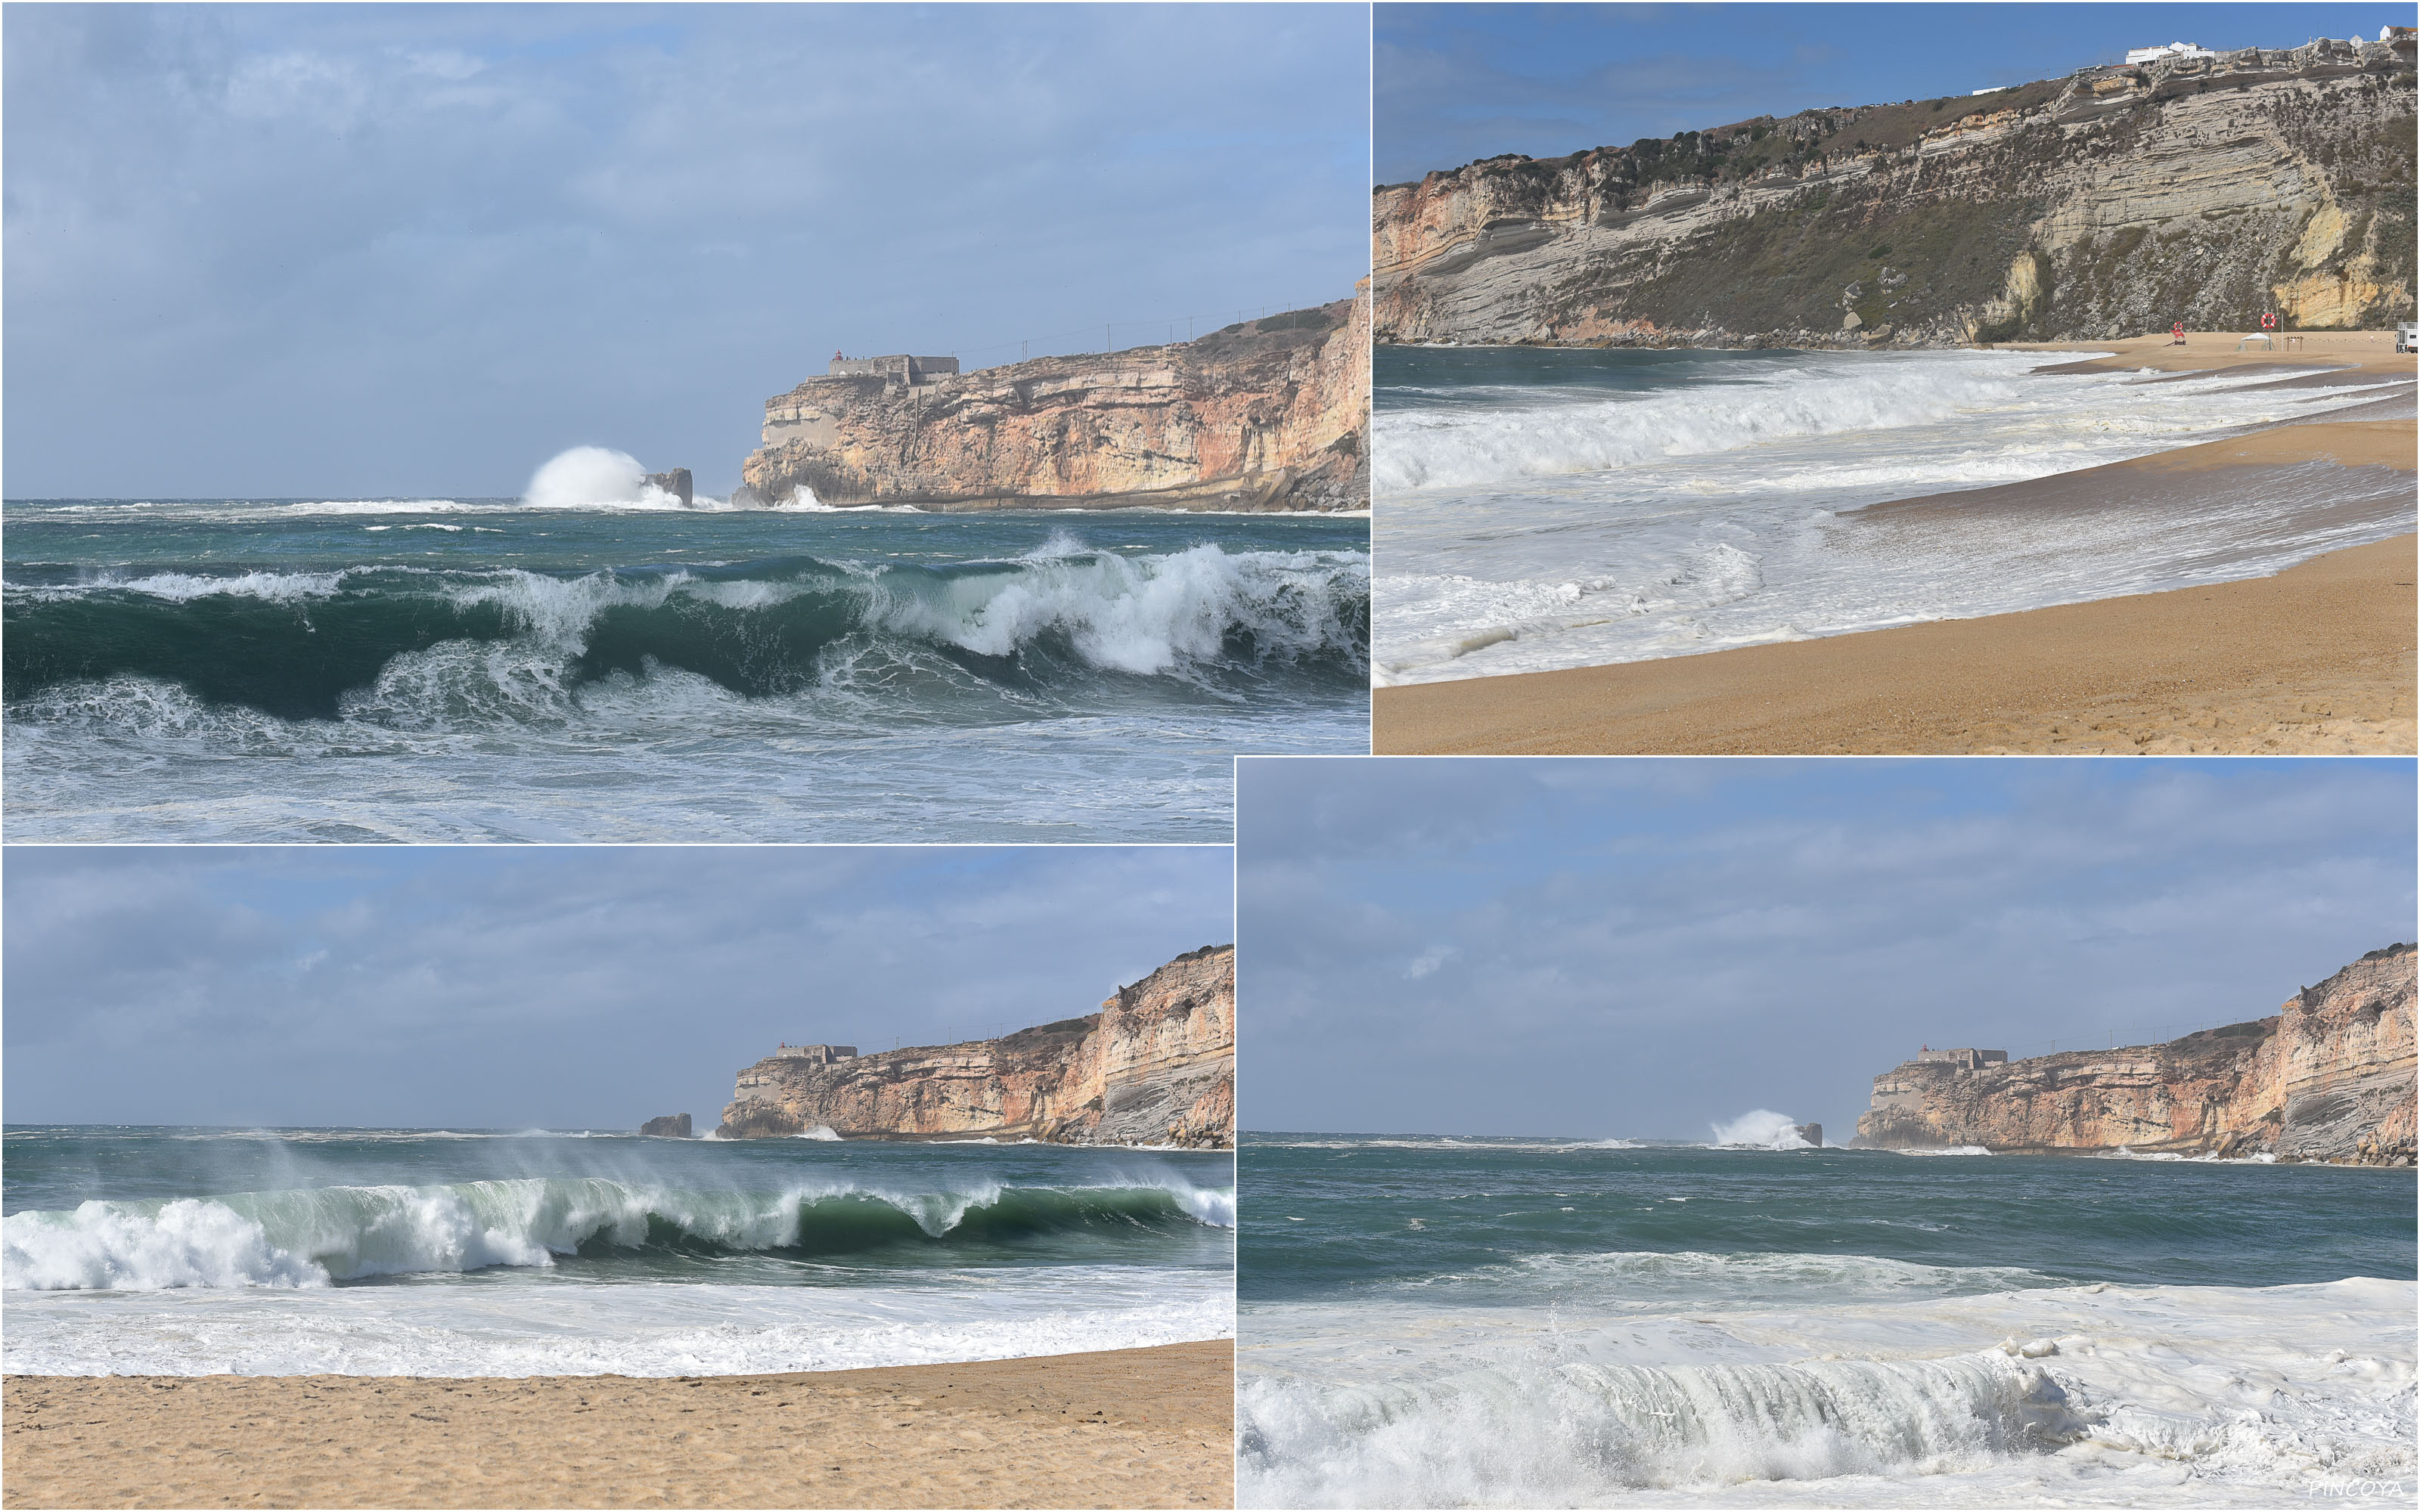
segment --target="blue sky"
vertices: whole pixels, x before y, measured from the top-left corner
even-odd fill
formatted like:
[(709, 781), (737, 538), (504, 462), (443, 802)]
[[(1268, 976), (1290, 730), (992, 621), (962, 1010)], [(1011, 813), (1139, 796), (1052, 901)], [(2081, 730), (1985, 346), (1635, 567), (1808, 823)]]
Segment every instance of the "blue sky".
[(632, 1128), (648, 1117), (686, 1111), (709, 1129), (731, 1095), (734, 1074), (784, 1040), (880, 1048), (987, 1036), (1094, 1011), (1105, 997), (1186, 950), (1232, 940), (1232, 862), (1225, 847), (850, 848), (14, 848), (5, 873), (5, 1095), (8, 1121)]
[(5, 8), (6, 487), (9, 497), (516, 495), (544, 460), (572, 444), (611, 445), (723, 492), (757, 439), (763, 400), (820, 371), (832, 351), (958, 353), (971, 366), (1061, 351), (1144, 344), (1257, 313), (1343, 298), (1368, 268), (1368, 8), (1343, 6), (10, 6)]
[(1237, 870), (1240, 1119), (1246, 1129), (1706, 1138), (1712, 1124), (1761, 1107), (1823, 1123), (1831, 1140), (1849, 1138), (1875, 1077), (1928, 1043), (2040, 1053), (2098, 1042), (2140, 1043), (2260, 1016), (2366, 951), (2412, 936), (2414, 786), (2409, 760), (1361, 760), (1240, 762)]
[(2381, 24), (2412, 24), (2411, 4), (2152, 4), (1377, 5), (1375, 26), (1375, 170), (1378, 182), (1402, 182), (1507, 151), (1542, 158), (1806, 109), (1925, 99), (2062, 75), (2093, 63), (2120, 61), (2127, 48), (2187, 39), (2215, 49), (2298, 46), (2317, 36), (2375, 38)]

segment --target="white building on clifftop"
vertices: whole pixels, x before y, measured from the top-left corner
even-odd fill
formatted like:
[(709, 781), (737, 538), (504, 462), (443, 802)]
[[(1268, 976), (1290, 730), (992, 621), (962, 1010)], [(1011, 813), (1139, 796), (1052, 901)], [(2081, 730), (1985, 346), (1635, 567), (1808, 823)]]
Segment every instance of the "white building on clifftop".
[(2177, 41), (2161, 46), (2129, 49), (2125, 58), (2126, 65), (2133, 65), (2190, 57), (2216, 57), (2216, 53), (2190, 42)]

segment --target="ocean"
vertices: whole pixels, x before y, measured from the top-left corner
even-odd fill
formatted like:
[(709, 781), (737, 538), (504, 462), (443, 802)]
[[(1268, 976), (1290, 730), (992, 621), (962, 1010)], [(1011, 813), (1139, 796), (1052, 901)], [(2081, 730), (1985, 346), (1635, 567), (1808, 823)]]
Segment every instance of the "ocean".
[[(2410, 1169), (1651, 1144), (1646, 1142), (1265, 1134), (1245, 1136), (1239, 1261), (1238, 1498), (1243, 1506), (1614, 1505), (2412, 1504), (2414, 1493), (2414, 1179)], [(1782, 1119), (1751, 1136), (1794, 1145)]]
[(1628, 661), (2068, 603), (2269, 574), (2319, 554), (2412, 529), (2408, 473), (2317, 462), (2212, 481), (2136, 481), (2129, 496), (2029, 504), (1877, 511), (1878, 504), (2039, 479), (2412, 393), (2410, 383), (2281, 389), (2277, 371), (2220, 375), (2036, 374), (2070, 353), (1378, 348), (1373, 459), (1379, 557), (1373, 677), (1399, 684)]
[(1366, 518), (1061, 512), (949, 516), (888, 511), (684, 509), (660, 497), (609, 504), (489, 500), (14, 501), (5, 505), (5, 765), (8, 841), (1225, 841), (1230, 835), (1232, 755), (1367, 750), (1369, 563)]
[(12, 1374), (318, 1374), (498, 1377), (603, 1374), (658, 1377), (796, 1371), (1038, 1356), (1225, 1337), (1233, 1330), (1233, 1167), (1231, 1154), (981, 1143), (904, 1144), (803, 1138), (731, 1142), (534, 1132), (78, 1127), (12, 1127), (5, 1133), (5, 1218), (0, 1218), (0, 1367)]

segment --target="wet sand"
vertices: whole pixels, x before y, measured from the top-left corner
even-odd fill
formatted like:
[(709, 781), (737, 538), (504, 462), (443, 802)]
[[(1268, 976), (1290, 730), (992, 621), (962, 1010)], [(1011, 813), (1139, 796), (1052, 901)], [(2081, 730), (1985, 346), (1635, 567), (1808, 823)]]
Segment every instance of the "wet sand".
[(456, 1380), (356, 1377), (8, 1377), (0, 1388), (6, 1506), (169, 1506), (1232, 1507), (1232, 1340), (1036, 1359), (768, 1376), (649, 1380), (612, 1377)]
[[(2326, 554), (2270, 578), (1681, 657), (1376, 689), (1373, 749), (1384, 754), (1871, 753), (2412, 753), (2414, 749), (2414, 543), (2412, 535)], [(2409, 391), (2319, 421), (2291, 424), (2100, 468), (1993, 489), (1995, 508), (2070, 509), (2085, 497), (2146, 499), (2313, 462), (2414, 472), (2415, 431)], [(2376, 377), (2413, 371), (2384, 333), (2312, 334), (2303, 354), (2230, 353), (2126, 341), (2038, 348), (2119, 351), (2083, 365), (2185, 371), (2273, 363), (2281, 384), (2324, 383), (2323, 367), (2351, 365)], [(1870, 506), (1877, 519), (1955, 506), (1953, 496)]]

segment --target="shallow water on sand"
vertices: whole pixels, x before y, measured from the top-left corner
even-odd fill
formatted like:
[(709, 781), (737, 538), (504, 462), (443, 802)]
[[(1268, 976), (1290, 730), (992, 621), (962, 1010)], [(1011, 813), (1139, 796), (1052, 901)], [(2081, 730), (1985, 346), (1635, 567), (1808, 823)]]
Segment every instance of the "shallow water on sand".
[[(2047, 606), (2264, 575), (2322, 553), (2412, 529), (2408, 475), (2325, 463), (2229, 474), (2212, 486), (2096, 497), (2086, 508), (2042, 509), (1979, 490), (2091, 468), (2411, 391), (2408, 383), (2263, 390), (2275, 375), (2043, 374), (2041, 354), (1985, 352), (1862, 353), (1380, 348), (1373, 451), (1377, 508), (1374, 674), (1380, 683), (1409, 683), (1635, 660)], [(1946, 507), (1910, 517), (1868, 505), (1947, 494)]]

